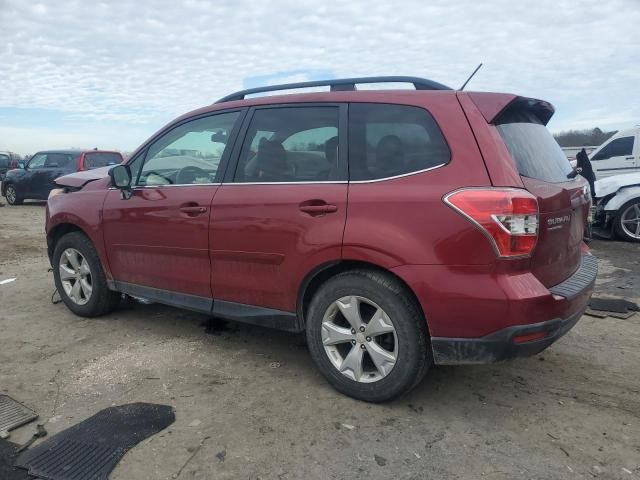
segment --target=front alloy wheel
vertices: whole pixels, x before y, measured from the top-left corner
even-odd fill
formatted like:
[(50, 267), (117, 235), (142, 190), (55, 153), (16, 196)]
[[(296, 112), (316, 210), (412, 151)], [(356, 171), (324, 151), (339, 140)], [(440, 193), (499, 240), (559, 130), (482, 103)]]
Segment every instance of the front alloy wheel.
[(640, 241), (640, 202), (630, 205), (622, 212), (621, 217), (621, 226), (624, 233), (630, 237)]
[(371, 300), (360, 296), (345, 296), (332, 303), (326, 311), (323, 318), (321, 335), (325, 351), (331, 362), (343, 375), (357, 382), (375, 382), (387, 376), (395, 366), (397, 357), (398, 343), (396, 332), (393, 323), (385, 311)]
[(89, 264), (83, 255), (77, 250), (73, 248), (67, 248), (60, 257), (59, 264), (59, 273), (62, 286), (66, 294), (71, 301), (78, 305), (84, 305), (90, 300), (93, 289), (93, 282), (91, 270)]
[(6, 187), (5, 194), (7, 201), (10, 205), (19, 205), (22, 201), (19, 199), (17, 191), (14, 185), (11, 184)]

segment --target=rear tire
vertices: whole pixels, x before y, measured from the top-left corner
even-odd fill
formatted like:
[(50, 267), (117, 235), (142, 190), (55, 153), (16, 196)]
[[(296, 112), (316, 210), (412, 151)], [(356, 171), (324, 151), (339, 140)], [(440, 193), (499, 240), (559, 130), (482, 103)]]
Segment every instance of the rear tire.
[(640, 198), (636, 198), (626, 203), (619, 209), (614, 221), (614, 230), (616, 234), (620, 239), (632, 242), (640, 242)]
[(307, 340), (312, 357), (325, 378), (340, 392), (351, 397), (368, 402), (382, 402), (392, 400), (409, 391), (420, 382), (433, 362), (425, 320), (415, 299), (397, 279), (388, 273), (368, 270), (354, 270), (339, 274), (325, 282), (314, 295), (306, 316), (306, 328)]
[(6, 185), (5, 193), (5, 197), (9, 205), (15, 206), (23, 204), (23, 199), (18, 193), (17, 188), (12, 184)]
[(52, 262), (55, 284), (61, 298), (67, 307), (75, 314), (84, 317), (94, 317), (106, 314), (115, 309), (120, 304), (120, 294), (108, 289), (106, 277), (97, 253), (91, 241), (82, 232), (71, 232), (59, 239), (55, 247)]

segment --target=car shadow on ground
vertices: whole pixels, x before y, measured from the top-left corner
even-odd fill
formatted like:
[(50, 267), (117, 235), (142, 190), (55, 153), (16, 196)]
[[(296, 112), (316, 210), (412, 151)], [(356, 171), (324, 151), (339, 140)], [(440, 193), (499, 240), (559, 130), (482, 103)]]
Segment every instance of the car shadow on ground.
[[(584, 403), (593, 403), (592, 394), (575, 388), (570, 390), (562, 383), (568, 372), (573, 371), (577, 381), (582, 382), (587, 379), (586, 372), (593, 367), (588, 358), (561, 351), (553, 346), (537, 356), (486, 365), (446, 366), (433, 366), (425, 377), (411, 392), (397, 400), (382, 404), (392, 408), (407, 408), (419, 413), (447, 405), (457, 405), (461, 408), (460, 415), (467, 415), (471, 406), (489, 406), (507, 411), (538, 403), (547, 404), (550, 396), (561, 402), (565, 398)], [(303, 384), (308, 381), (310, 386), (316, 386), (324, 381), (308, 353), (304, 334), (297, 334), (223, 320), (158, 304), (140, 304), (136, 302), (130, 302), (111, 316), (114, 320), (123, 321), (131, 328), (137, 331), (153, 330), (154, 334), (169, 338), (179, 337), (198, 338), (206, 341), (204, 348), (218, 354), (220, 346), (224, 346), (224, 354), (233, 356), (248, 352), (252, 355), (263, 355), (287, 366), (279, 373), (298, 377), (297, 381)], [(615, 399), (608, 399), (605, 383), (597, 393), (600, 403), (615, 403)], [(628, 408), (640, 408), (640, 403), (636, 402)], [(343, 397), (336, 391), (336, 397)]]

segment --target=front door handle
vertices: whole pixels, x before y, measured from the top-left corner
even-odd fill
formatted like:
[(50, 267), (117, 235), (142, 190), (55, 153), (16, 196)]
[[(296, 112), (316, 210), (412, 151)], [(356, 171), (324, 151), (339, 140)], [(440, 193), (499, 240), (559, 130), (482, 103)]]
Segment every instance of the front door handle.
[(320, 215), (330, 213), (335, 213), (338, 209), (336, 205), (326, 204), (321, 205), (300, 205), (299, 210), (305, 213), (312, 215)]
[(199, 215), (207, 212), (207, 207), (203, 206), (195, 205), (188, 205), (180, 207), (180, 211), (188, 215), (193, 216)]
[(632, 160), (635, 158), (633, 156), (629, 156), (625, 158), (628, 160)]

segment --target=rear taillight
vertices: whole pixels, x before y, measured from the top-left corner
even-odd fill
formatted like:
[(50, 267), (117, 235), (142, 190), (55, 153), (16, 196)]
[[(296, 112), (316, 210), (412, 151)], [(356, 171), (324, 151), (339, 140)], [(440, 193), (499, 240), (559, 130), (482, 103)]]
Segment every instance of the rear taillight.
[(516, 257), (530, 255), (534, 248), (537, 240), (539, 221), (537, 200), (532, 194), (525, 190), (508, 188), (468, 188), (455, 191), (445, 196), (444, 201), (454, 209), (478, 226), (489, 238), (498, 256), (503, 257)]

